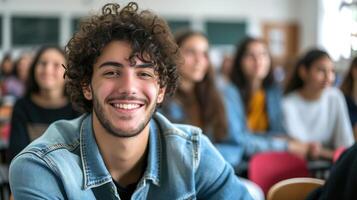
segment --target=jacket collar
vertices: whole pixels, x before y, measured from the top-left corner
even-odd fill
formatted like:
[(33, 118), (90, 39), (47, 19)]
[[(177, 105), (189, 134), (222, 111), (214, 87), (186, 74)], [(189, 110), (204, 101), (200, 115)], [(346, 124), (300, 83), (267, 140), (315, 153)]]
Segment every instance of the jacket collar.
[[(104, 163), (94, 136), (92, 124), (92, 115), (88, 114), (82, 122), (80, 129), (80, 155), (82, 164), (84, 180), (83, 189), (88, 189), (100, 186), (112, 181), (112, 178)], [(160, 182), (161, 150), (161, 144), (160, 131), (158, 124), (162, 123), (163, 117), (155, 113), (152, 118), (150, 122), (150, 127), (148, 151), (147, 166), (142, 179), (141, 179), (139, 184), (144, 183), (148, 180), (151, 180), (154, 184), (159, 186)]]

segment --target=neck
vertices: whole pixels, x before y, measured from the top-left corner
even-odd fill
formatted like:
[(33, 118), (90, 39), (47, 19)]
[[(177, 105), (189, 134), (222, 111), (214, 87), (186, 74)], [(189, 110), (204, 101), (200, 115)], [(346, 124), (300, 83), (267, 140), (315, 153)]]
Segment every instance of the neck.
[(109, 133), (103, 128), (98, 120), (93, 120), (93, 128), (95, 137), (100, 151), (107, 168), (111, 175), (113, 179), (117, 181), (121, 186), (125, 187), (130, 184), (138, 182), (142, 175), (145, 169), (146, 165), (147, 151), (149, 135), (149, 123), (141, 133), (136, 136), (127, 138), (116, 137)]
[(320, 98), (323, 90), (318, 90), (320, 91), (313, 90), (308, 87), (306, 87), (304, 86), (303, 88), (299, 90), (299, 94), (305, 99), (311, 101), (316, 100)]
[(262, 80), (258, 79), (253, 79), (251, 82), (251, 89), (253, 94), (256, 90), (257, 91), (260, 90), (262, 86)]
[(183, 78), (183, 76), (180, 82), (180, 89), (186, 93), (191, 93), (194, 89), (194, 84), (193, 82)]

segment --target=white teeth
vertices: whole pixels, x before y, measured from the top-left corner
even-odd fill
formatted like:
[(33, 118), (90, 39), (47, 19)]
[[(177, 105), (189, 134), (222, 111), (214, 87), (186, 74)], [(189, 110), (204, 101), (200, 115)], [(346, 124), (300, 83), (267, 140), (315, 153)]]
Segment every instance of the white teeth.
[(140, 105), (138, 104), (113, 104), (115, 108), (118, 108), (127, 110), (134, 109), (140, 107)]

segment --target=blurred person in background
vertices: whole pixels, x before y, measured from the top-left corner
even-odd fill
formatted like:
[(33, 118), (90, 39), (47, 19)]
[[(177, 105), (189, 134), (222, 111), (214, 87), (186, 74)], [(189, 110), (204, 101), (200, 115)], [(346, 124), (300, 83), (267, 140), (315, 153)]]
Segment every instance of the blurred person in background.
[(14, 74), (8, 77), (3, 80), (2, 91), (3, 96), (9, 95), (18, 98), (23, 96), (25, 91), (25, 86), (28, 76), (29, 70), (32, 60), (32, 55), (29, 53), (22, 53), (17, 60), (14, 65)]
[(5, 54), (0, 65), (0, 79), (1, 81), (10, 76), (13, 75), (14, 64), (10, 53), (6, 53), (8, 54)]
[[(239, 131), (235, 125), (234, 113), (231, 113), (232, 101), (223, 97), (223, 93), (218, 90), (215, 80), (215, 74), (208, 55), (209, 47), (209, 43), (207, 37), (201, 32), (189, 30), (182, 30), (177, 33), (175, 38), (184, 60), (178, 67), (179, 77), (180, 75), (179, 84), (176, 93), (172, 98), (167, 99), (159, 110), (162, 113), (172, 122), (179, 123), (189, 124), (200, 127), (203, 131), (210, 139), (226, 160), (236, 168), (242, 156), (243, 150), (236, 140), (237, 134), (235, 131)], [(241, 179), (254, 199), (264, 199), (264, 195), (261, 189), (253, 183), (245, 179)]]
[(353, 134), (348, 114), (346, 103), (342, 94), (339, 89), (332, 87), (335, 76), (334, 65), (328, 53), (319, 49), (312, 49), (304, 54), (298, 61), (292, 73), (284, 92), (285, 96), (283, 102), (283, 107), (287, 131), (289, 135), (297, 140), (310, 143), (309, 154), (313, 159), (326, 159), (331, 160), (333, 157), (334, 150), (340, 147), (350, 147), (354, 142)]
[(65, 91), (64, 69), (62, 65), (66, 63), (66, 62), (63, 50), (56, 46), (46, 46), (41, 48), (35, 56), (29, 70), (28, 84), (26, 86), (26, 92), (24, 97), (19, 99), (15, 104), (11, 120), (9, 148), (9, 162), (23, 149), (32, 141), (42, 135), (50, 123), (62, 119), (72, 119), (78, 116), (78, 113), (73, 110)]
[(235, 103), (228, 109), (235, 109), (238, 116), (234, 123), (239, 125), (246, 132), (245, 137), (240, 136), (241, 144), (245, 150), (245, 154), (248, 159), (256, 153), (264, 151), (287, 151), (302, 157), (306, 156), (309, 148), (308, 144), (289, 139), (283, 126), (283, 118), (281, 106), (281, 100), (282, 92), (274, 80), (272, 69), (272, 61), (267, 46), (263, 40), (257, 38), (247, 37), (238, 46), (233, 61), (232, 70), (230, 74), (230, 79), (232, 83), (231, 89), (228, 96), (235, 96)]
[(348, 111), (351, 123), (353, 127), (354, 134), (355, 140), (357, 137), (357, 57), (355, 57), (352, 61), (345, 77), (340, 88), (345, 97), (348, 109)]

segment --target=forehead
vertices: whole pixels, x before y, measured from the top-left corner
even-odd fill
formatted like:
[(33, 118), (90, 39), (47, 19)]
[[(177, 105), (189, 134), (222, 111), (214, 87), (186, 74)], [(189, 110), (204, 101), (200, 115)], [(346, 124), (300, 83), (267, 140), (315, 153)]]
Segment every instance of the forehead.
[(259, 41), (255, 41), (251, 42), (249, 45), (248, 43), (247, 50), (248, 52), (257, 51), (266, 51), (266, 47), (265, 44)]
[[(129, 59), (132, 54), (133, 51), (131, 45), (132, 44), (127, 41), (123, 41), (115, 40), (110, 42), (105, 46), (101, 52), (101, 53), (94, 64), (94, 68), (95, 67), (101, 64), (101, 63), (110, 61), (111, 62), (115, 62), (120, 63), (124, 65), (130, 65), (130, 61)], [(136, 64), (140, 64), (144, 62), (139, 59), (134, 57)]]
[(327, 57), (321, 57), (321, 58), (312, 63), (312, 67), (327, 68), (334, 68), (334, 65), (331, 59)]

